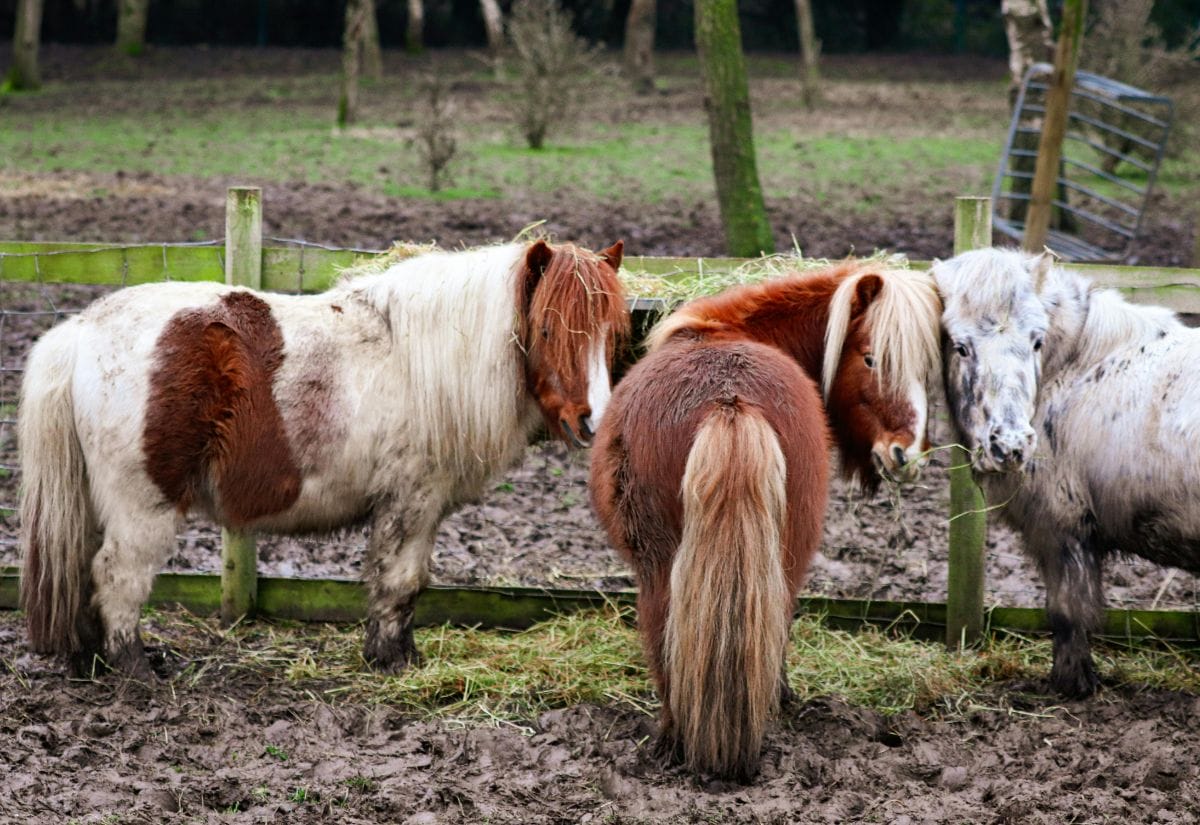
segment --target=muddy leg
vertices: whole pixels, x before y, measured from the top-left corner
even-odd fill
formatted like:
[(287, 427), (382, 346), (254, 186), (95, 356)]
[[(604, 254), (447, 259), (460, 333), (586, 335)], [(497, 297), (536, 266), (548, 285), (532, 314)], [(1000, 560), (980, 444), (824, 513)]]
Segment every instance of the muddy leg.
[[(138, 628), (140, 613), (149, 596), (155, 575), (165, 560), (174, 541), (176, 521), (173, 513), (135, 511), (115, 518), (106, 526), (103, 543), (92, 564), (93, 597), (90, 610), (100, 618), (96, 626), (103, 628), (104, 664), (116, 671), (139, 681), (152, 681), (154, 675), (145, 656)], [(95, 671), (93, 660), (86, 656), (74, 658), (73, 665), (89, 676)]]
[(1102, 560), (1091, 544), (1070, 535), (1058, 545), (1039, 554), (1039, 562), (1047, 592), (1047, 612), (1053, 635), (1053, 664), (1050, 679), (1053, 688), (1065, 697), (1081, 698), (1091, 695), (1100, 684), (1090, 651), (1089, 633), (1099, 629), (1102, 623), (1104, 602), (1101, 586)]
[(413, 616), (416, 598), (428, 583), (430, 562), (438, 519), (438, 511), (416, 512), (400, 507), (389, 507), (378, 511), (373, 521), (367, 559), (366, 582), (369, 603), (364, 645), (364, 657), (373, 669), (386, 673), (399, 673), (409, 666), (418, 664), (420, 659), (413, 637)]

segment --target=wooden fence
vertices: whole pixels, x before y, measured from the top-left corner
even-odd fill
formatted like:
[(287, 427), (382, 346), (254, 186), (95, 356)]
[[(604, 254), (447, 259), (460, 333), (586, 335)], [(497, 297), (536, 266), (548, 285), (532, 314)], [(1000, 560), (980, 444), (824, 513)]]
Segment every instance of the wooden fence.
[[(228, 193), (226, 238), (223, 244), (148, 245), (0, 242), (0, 281), (14, 282), (125, 285), (169, 280), (241, 283), (272, 291), (315, 292), (328, 288), (340, 271), (363, 256), (363, 250), (327, 249), (316, 245), (262, 246), (260, 192), (256, 189), (236, 189)], [(1040, 632), (1050, 629), (1042, 609), (994, 607), (985, 610), (983, 599), (983, 553), (986, 523), (982, 496), (970, 477), (964, 454), (957, 450), (952, 458), (948, 588), (946, 603), (891, 602), (814, 598), (799, 599), (798, 610), (819, 612), (837, 626), (879, 625), (906, 628), (926, 637), (940, 636), (953, 646), (972, 642), (986, 631)], [(365, 616), (365, 595), (356, 581), (267, 578), (257, 576), (253, 537), (226, 533), (223, 537), (222, 575), (162, 574), (156, 580), (151, 603), (181, 605), (198, 613), (221, 613), (226, 622), (248, 614), (316, 621), (353, 621)], [(448, 622), (520, 629), (553, 614), (608, 603), (631, 604), (632, 593), (507, 587), (432, 587), (419, 601), (416, 620), (421, 624)], [(1132, 301), (1163, 305), (1181, 313), (1200, 314), (1200, 269), (1154, 268), (1108, 265), (1075, 265), (1076, 270), (1105, 286), (1117, 288)], [(1200, 641), (1200, 611), (1109, 610), (1104, 633), (1114, 637)], [(622, 266), (628, 271), (688, 279), (733, 268), (746, 262), (738, 259), (656, 258), (629, 256)], [(955, 253), (987, 245), (991, 239), (989, 198), (959, 198), (955, 210)], [(0, 568), (0, 610), (17, 607), (17, 571)], [(653, 295), (643, 295), (632, 301), (632, 309), (640, 321), (663, 306)]]

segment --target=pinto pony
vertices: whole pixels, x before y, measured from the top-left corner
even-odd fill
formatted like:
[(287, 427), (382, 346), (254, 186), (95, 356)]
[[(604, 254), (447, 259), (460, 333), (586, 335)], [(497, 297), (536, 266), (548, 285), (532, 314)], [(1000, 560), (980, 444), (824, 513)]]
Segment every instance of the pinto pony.
[(646, 656), (663, 703), (659, 751), (695, 771), (748, 781), (757, 770), (765, 726), (788, 688), (781, 675), (794, 600), (820, 539), (826, 502), (831, 435), (841, 450), (843, 472), (874, 488), (882, 474), (901, 480), (915, 476), (926, 443), (926, 378), (937, 365), (940, 303), (927, 273), (877, 270), (865, 265), (846, 264), (827, 270), (744, 286), (685, 305), (652, 332), (649, 352), (617, 386), (592, 448), (591, 498), (613, 544), (632, 565), (639, 581), (638, 615)]
[(437, 524), (459, 504), (479, 495), (489, 479), (518, 460), (539, 424), (579, 447), (589, 441), (608, 401), (614, 348), (628, 333), (628, 314), (617, 274), (622, 255), (621, 241), (598, 255), (571, 244), (538, 242), (414, 256), (378, 273), (349, 277), (323, 295), (285, 296), (208, 283), (163, 283), (120, 290), (43, 335), (28, 357), (18, 418), (25, 487), (21, 503), (23, 564), (21, 598), (34, 650), (68, 655), (75, 672), (90, 673), (100, 657), (106, 665), (143, 679), (150, 675), (138, 632), (139, 613), (185, 514), (196, 510), (231, 528), (288, 533), (321, 532), (366, 521), (371, 527), (364, 574), (370, 603), (363, 656), (377, 669), (395, 673), (417, 657), (412, 634), (413, 602), (426, 583)]
[(1032, 256), (1013, 250), (986, 249), (966, 253), (933, 267), (944, 301), (945, 384), (952, 417), (962, 442), (972, 451), (974, 475), (1008, 523), (1021, 533), (1025, 551), (1040, 570), (1053, 637), (1052, 688), (1069, 697), (1089, 696), (1099, 684), (1088, 637), (1103, 621), (1102, 570), (1112, 553), (1128, 553), (1200, 574), (1200, 384), (1194, 380), (1200, 360), (1200, 330), (1188, 329), (1166, 308), (1128, 304), (1116, 291), (1097, 288), (1089, 280), (1055, 264), (1050, 255)]

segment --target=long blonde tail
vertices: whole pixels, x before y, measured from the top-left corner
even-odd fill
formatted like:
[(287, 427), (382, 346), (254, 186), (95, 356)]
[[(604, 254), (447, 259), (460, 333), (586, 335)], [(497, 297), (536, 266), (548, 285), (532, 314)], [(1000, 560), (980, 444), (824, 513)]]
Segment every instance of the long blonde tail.
[(80, 648), (80, 623), (84, 600), (90, 590), (90, 565), (96, 548), (84, 456), (75, 425), (72, 386), (77, 346), (77, 330), (71, 321), (47, 332), (32, 349), (26, 365), (18, 417), (18, 435), (23, 481), (20, 507), (22, 563), (20, 605), (25, 612), (31, 645), (39, 653), (72, 653)]
[(766, 725), (778, 707), (781, 669), (790, 624), (789, 593), (782, 566), (782, 532), (786, 509), (786, 464), (777, 436), (758, 411), (735, 402), (714, 410), (701, 425), (690, 452), (682, 482), (683, 537), (671, 571), (670, 604), (665, 624), (664, 647), (669, 709), (682, 745), (685, 764), (694, 771), (747, 780), (756, 773)]

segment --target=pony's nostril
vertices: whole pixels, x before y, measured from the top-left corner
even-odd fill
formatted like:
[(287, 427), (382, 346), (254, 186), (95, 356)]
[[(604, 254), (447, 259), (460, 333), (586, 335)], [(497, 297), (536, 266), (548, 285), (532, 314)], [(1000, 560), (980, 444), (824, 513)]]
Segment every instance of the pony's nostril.
[(892, 450), (892, 456), (895, 462), (898, 467), (904, 467), (907, 460), (904, 450), (898, 445), (893, 445)]
[(589, 439), (595, 434), (594, 423), (591, 415), (581, 417), (580, 421), (581, 431), (584, 437)]
[(1020, 463), (1023, 458), (1023, 451), (1019, 448), (1014, 448), (1010, 454), (1011, 461), (1015, 463)]
[(997, 443), (994, 437), (993, 438), (990, 450), (991, 455), (998, 461), (1003, 463), (1007, 458), (1007, 451)]

